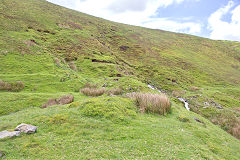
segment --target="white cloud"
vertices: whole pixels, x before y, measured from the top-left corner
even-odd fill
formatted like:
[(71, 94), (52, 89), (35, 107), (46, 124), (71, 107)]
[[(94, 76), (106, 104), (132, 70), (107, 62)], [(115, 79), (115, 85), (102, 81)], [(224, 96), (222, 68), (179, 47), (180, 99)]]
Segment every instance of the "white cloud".
[[(208, 20), (208, 27), (211, 31), (210, 38), (214, 39), (223, 40), (233, 40), (240, 41), (240, 5), (234, 7), (235, 5), (233, 1), (229, 1), (229, 3), (224, 7), (219, 9), (210, 16)], [(231, 22), (227, 22), (222, 20), (223, 16), (227, 14), (231, 14)]]
[[(170, 5), (183, 3), (185, 1), (191, 1), (189, 0), (48, 0), (48, 1), (68, 7), (88, 14), (107, 19), (113, 21), (133, 25), (148, 27), (148, 28), (161, 29), (177, 32), (182, 32), (191, 34), (200, 33), (201, 31), (201, 25), (190, 21), (186, 22), (175, 21), (167, 18), (155, 18), (157, 10), (161, 7), (166, 7)], [(195, 0), (193, 1), (199, 1)]]
[(167, 19), (161, 18), (155, 18), (153, 19), (149, 19), (151, 20), (143, 24), (144, 28), (145, 27), (157, 29), (161, 28), (161, 29), (165, 30), (169, 30), (175, 32), (182, 32), (192, 34), (196, 34), (201, 32), (201, 24), (192, 22), (178, 23), (180, 22), (172, 21)]

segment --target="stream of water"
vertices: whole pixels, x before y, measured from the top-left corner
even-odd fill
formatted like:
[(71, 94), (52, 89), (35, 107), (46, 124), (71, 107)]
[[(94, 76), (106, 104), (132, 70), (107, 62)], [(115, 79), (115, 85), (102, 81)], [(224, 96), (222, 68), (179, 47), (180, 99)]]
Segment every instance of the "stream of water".
[[(190, 111), (189, 104), (184, 98), (179, 98), (177, 99), (184, 103), (185, 108), (189, 111)], [(162, 92), (155, 87), (149, 84), (148, 83), (148, 87), (153, 90), (156, 90), (161, 93)]]
[(189, 104), (184, 98), (178, 98), (180, 101), (184, 103), (185, 107), (188, 111), (190, 111)]

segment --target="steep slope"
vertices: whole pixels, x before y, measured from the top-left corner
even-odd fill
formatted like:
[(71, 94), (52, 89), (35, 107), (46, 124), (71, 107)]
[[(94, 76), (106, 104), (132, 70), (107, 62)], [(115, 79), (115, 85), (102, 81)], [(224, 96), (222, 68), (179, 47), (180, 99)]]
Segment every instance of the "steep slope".
[[(204, 159), (239, 159), (238, 149), (240, 146), (240, 142), (226, 133), (222, 129), (227, 131), (236, 137), (240, 138), (240, 42), (216, 41), (194, 36), (132, 26), (111, 22), (74, 11), (49, 3), (43, 0), (23, 0), (19, 1), (7, 0), (1, 0), (0, 7), (0, 80), (10, 83), (23, 82), (25, 87), (21, 92), (0, 91), (0, 130), (11, 128), (22, 122), (29, 123), (39, 126), (39, 133), (27, 137), (23, 136), (19, 138), (0, 141), (0, 150), (6, 151), (9, 159), (38, 159), (42, 154), (45, 159), (58, 159), (64, 157), (68, 159), (79, 156), (84, 159), (105, 158), (124, 158), (131, 159), (157, 157), (161, 156), (166, 159)], [(145, 92), (157, 92), (150, 89), (146, 84), (151, 84), (171, 97), (173, 111), (168, 117), (160, 117), (156, 115), (141, 115), (136, 110), (132, 109), (136, 116), (126, 118), (126, 121), (117, 121), (86, 115), (82, 108), (84, 101), (91, 98), (81, 95), (78, 90), (88, 82), (111, 88), (122, 88), (125, 93), (138, 91)], [(76, 103), (72, 105), (61, 106), (44, 109), (38, 108), (50, 98), (55, 98), (68, 93), (74, 94)], [(181, 103), (177, 100), (176, 96), (188, 99), (191, 110), (202, 115), (221, 127), (221, 129), (194, 113), (185, 111)], [(126, 105), (133, 106), (128, 98), (126, 104), (122, 104), (125, 100), (116, 98), (122, 108)], [(94, 100), (104, 104), (108, 96), (104, 95)], [(194, 116), (200, 118), (206, 125), (193, 121)], [(182, 115), (190, 121), (185, 123), (178, 120)], [(96, 148), (103, 147), (103, 151)], [(19, 145), (22, 141), (24, 145)]]

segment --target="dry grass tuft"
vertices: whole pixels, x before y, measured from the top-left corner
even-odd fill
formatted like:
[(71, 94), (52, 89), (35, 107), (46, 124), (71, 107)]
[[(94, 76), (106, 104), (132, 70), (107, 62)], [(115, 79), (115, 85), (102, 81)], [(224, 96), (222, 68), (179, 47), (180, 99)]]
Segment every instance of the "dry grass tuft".
[(133, 93), (129, 94), (129, 97), (135, 100), (137, 105), (138, 107), (139, 105), (140, 112), (145, 113), (145, 112), (150, 113), (157, 113), (161, 115), (165, 115), (170, 112), (171, 108), (170, 100), (169, 99), (166, 95), (162, 94), (158, 94), (144, 93)]
[(97, 84), (87, 83), (82, 87), (85, 88), (97, 88), (99, 86)]
[(58, 65), (56, 66), (61, 66), (61, 61), (57, 58), (54, 59), (56, 64)]
[(103, 95), (106, 91), (105, 88), (84, 88), (80, 90), (80, 92), (87, 96), (93, 96), (94, 97)]
[(65, 64), (67, 64), (64, 58), (61, 58), (61, 62)]
[(69, 66), (72, 70), (77, 71), (77, 68), (74, 62), (72, 60), (70, 63), (69, 61)]
[(182, 90), (177, 90), (179, 91), (175, 90), (172, 92), (172, 96), (175, 97), (181, 97), (186, 94), (186, 91)]
[(120, 88), (113, 88), (115, 89), (111, 89), (107, 91), (108, 95), (121, 95), (123, 92), (124, 91)]
[(194, 86), (193, 86), (188, 89), (191, 91), (198, 91), (200, 89), (198, 87)]
[(2, 81), (1, 79), (0, 82), (0, 90), (4, 90), (9, 91), (18, 92), (24, 89), (24, 83), (20, 81), (10, 83)]

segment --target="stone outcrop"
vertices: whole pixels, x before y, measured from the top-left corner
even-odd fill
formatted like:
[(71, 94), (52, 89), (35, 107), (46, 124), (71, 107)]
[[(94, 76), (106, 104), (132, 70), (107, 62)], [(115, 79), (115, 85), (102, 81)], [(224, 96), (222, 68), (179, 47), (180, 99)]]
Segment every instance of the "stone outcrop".
[(34, 133), (37, 131), (37, 127), (35, 126), (23, 123), (19, 125), (15, 128), (15, 131), (21, 131), (19, 132), (23, 133), (21, 132), (29, 134)]
[(5, 130), (5, 131), (0, 132), (0, 139), (9, 138), (16, 137), (14, 136), (19, 136), (21, 132), (19, 131), (9, 131)]

